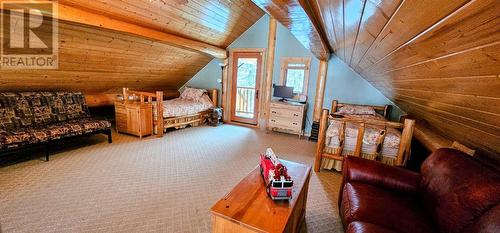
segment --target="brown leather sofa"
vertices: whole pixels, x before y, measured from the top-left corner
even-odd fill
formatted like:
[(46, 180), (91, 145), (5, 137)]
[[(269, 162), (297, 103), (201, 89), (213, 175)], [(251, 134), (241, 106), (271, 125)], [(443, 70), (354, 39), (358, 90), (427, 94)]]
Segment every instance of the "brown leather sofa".
[(411, 233), (448, 232), (453, 233), (500, 232), (500, 172), (481, 163), (469, 156), (459, 151), (451, 149), (439, 149), (429, 156), (421, 167), (421, 173), (416, 173), (400, 168), (388, 166), (377, 162), (355, 157), (348, 157), (343, 165), (343, 181), (339, 201), (340, 214), (346, 232), (351, 233), (358, 232), (369, 233), (395, 233), (400, 232)]

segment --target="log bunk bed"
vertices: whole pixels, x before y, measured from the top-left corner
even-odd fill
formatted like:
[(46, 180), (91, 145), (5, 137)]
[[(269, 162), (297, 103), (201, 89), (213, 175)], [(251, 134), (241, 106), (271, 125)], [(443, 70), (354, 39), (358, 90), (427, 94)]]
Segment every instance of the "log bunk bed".
[(167, 116), (166, 118), (164, 114), (165, 110), (165, 102), (170, 100), (164, 100), (163, 91), (150, 92), (140, 91), (134, 91), (127, 88), (123, 88), (123, 100), (129, 102), (151, 103), (153, 107), (153, 131), (158, 137), (162, 137), (166, 130), (170, 128), (180, 129), (189, 126), (195, 127), (205, 123), (211, 113), (213, 108), (217, 106), (218, 99), (218, 90), (216, 89), (204, 90), (211, 102), (212, 107), (192, 114), (188, 114), (177, 116)]
[[(400, 119), (401, 122), (397, 122), (389, 121), (391, 106), (359, 105), (340, 103), (335, 99), (332, 103), (331, 115), (328, 109), (323, 109), (320, 120), (319, 138), (317, 143), (316, 156), (314, 167), (315, 172), (319, 172), (321, 168), (334, 169), (340, 171), (345, 156), (354, 156), (379, 161), (386, 164), (397, 166), (404, 166), (410, 158), (411, 143), (415, 121), (410, 119)], [(367, 117), (367, 115), (343, 114), (340, 110), (344, 108), (357, 107), (372, 109), (374, 114)]]

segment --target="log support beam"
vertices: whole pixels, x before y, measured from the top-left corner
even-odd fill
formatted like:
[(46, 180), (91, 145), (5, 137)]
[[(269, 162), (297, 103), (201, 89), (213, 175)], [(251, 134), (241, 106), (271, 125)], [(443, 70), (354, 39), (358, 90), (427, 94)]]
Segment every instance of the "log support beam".
[(324, 60), (320, 60), (319, 67), (318, 76), (316, 84), (316, 93), (314, 105), (313, 119), (314, 123), (319, 121), (321, 116), (324, 97), (324, 94), (326, 81), (328, 66), (328, 61)]
[(229, 59), (227, 58), (222, 61), (221, 65), (222, 69), (222, 84), (221, 105), (223, 109), (223, 122), (228, 122), (229, 120), (230, 110), (227, 101), (228, 96), (226, 95), (230, 92), (228, 92), (228, 87), (229, 81), (228, 83), (229, 67)]
[(268, 49), (265, 67), (265, 79), (263, 83), (263, 95), (262, 99), (261, 124), (260, 124), (262, 128), (266, 128), (269, 117), (269, 107), (271, 99), (273, 76), (274, 67), (276, 38), (277, 25), (277, 21), (274, 17), (270, 17), (269, 26), (268, 45)]

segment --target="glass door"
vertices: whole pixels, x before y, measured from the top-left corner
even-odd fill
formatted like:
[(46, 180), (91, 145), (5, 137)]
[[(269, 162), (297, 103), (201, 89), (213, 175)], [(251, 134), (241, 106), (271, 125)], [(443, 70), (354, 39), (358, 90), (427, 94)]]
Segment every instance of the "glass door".
[(231, 121), (256, 125), (258, 121), (258, 104), (259, 86), (261, 77), (262, 55), (260, 52), (233, 52), (232, 77), (231, 114)]

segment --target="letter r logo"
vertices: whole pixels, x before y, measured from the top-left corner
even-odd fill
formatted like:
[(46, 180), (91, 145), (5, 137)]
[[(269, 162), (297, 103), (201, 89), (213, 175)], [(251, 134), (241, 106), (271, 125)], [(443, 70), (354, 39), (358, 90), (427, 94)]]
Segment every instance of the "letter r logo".
[(0, 0), (0, 8), (1, 12), (0, 17), (1, 22), (0, 25), (1, 32), (0, 39), (0, 70), (8, 69), (13, 70), (32, 69), (58, 69), (59, 63), (58, 6), (57, 1), (51, 0)]
[(52, 54), (52, 50), (54, 45), (53, 36), (53, 31), (54, 31), (52, 14), (53, 10), (53, 4), (49, 3), (22, 3), (2, 3), (4, 13), (2, 16), (3, 49), (2, 54)]
[(43, 15), (41, 11), (36, 9), (30, 9), (30, 17), (28, 31), (29, 29), (29, 47), (32, 48), (48, 48), (48, 47), (36, 34), (32, 29), (41, 27), (43, 22)]

